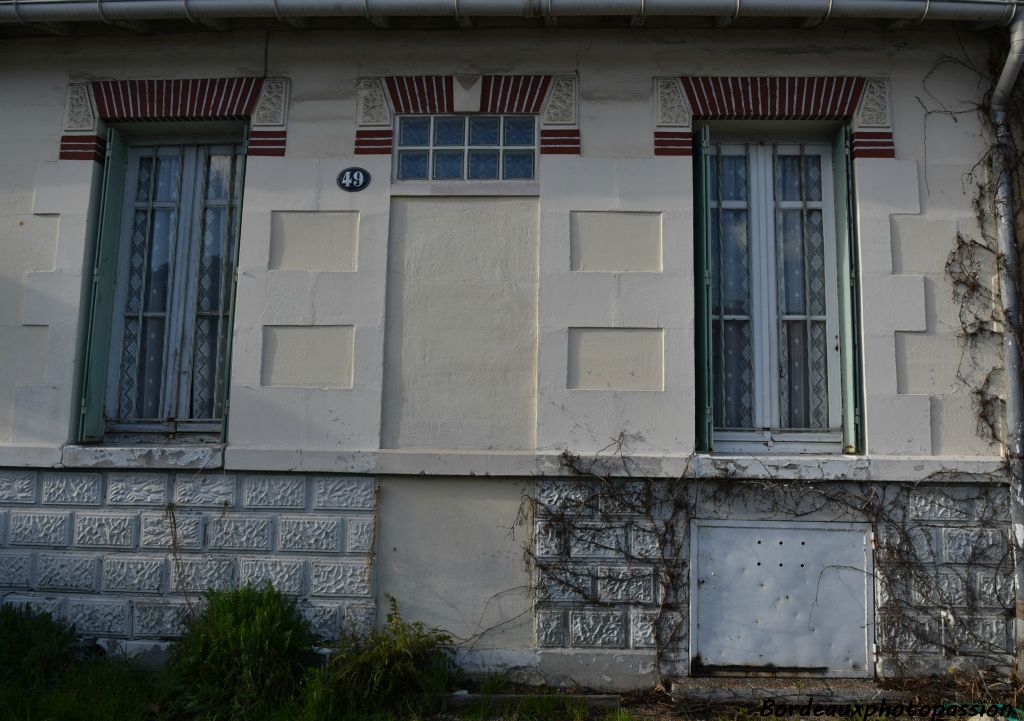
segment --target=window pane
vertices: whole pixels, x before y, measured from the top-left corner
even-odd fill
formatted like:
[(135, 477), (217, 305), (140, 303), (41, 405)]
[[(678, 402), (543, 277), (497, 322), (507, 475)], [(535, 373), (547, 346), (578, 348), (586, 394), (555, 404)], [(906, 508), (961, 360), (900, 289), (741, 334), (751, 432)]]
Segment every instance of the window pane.
[(139, 416), (138, 401), (139, 351), (141, 340), (141, 324), (138, 318), (130, 317), (125, 319), (119, 382), (119, 405), (118, 417), (123, 418), (134, 418)]
[(462, 179), (463, 175), (463, 151), (435, 151), (433, 155), (433, 179)]
[(180, 160), (178, 156), (159, 156), (157, 160), (157, 167), (155, 201), (177, 201), (178, 193)]
[(717, 320), (712, 323), (714, 362), (714, 426), (721, 428), (753, 428), (753, 381), (751, 327), (748, 320)]
[(804, 158), (805, 194), (808, 201), (819, 201), (822, 199), (821, 168), (821, 158), (817, 155), (806, 155)]
[(828, 347), (826, 325), (824, 321), (813, 321), (811, 325), (811, 333), (808, 370), (809, 380), (809, 426), (813, 428), (829, 428), (828, 407), (828, 378), (827, 359)]
[(135, 197), (135, 202), (145, 202), (149, 200), (150, 196), (151, 185), (153, 178), (152, 168), (153, 166), (153, 158), (149, 157), (141, 157), (139, 161), (137, 181), (137, 187)]
[[(714, 294), (720, 304), (722, 314), (745, 314), (749, 312), (750, 277), (749, 268), (749, 251), (747, 210), (726, 209), (722, 211), (722, 224), (720, 241), (720, 247), (715, 249), (716, 261), (721, 264), (712, 278), (713, 289), (717, 284), (722, 286)], [(717, 230), (717, 216), (714, 224)], [(716, 216), (719, 212), (713, 211)]]
[(142, 291), (145, 280), (146, 254), (149, 214), (144, 210), (137, 210), (134, 214), (129, 254), (128, 283), (126, 301), (126, 313), (134, 313), (140, 312)]
[(227, 155), (216, 155), (208, 157), (207, 164), (206, 199), (211, 200), (226, 200), (231, 183), (232, 157)]
[(514, 116), (504, 118), (505, 145), (534, 145), (534, 120), (532, 116)]
[(428, 176), (428, 151), (400, 151), (398, 155), (399, 166), (398, 171), (398, 179), (426, 179)]
[(747, 157), (743, 155), (716, 155), (717, 162), (710, 163), (711, 169), (711, 196), (713, 201), (721, 200), (726, 201), (744, 201), (747, 197)]
[(781, 338), (779, 343), (780, 361), (780, 404), (781, 426), (791, 428), (808, 428), (808, 395), (806, 330), (804, 321), (782, 321), (780, 329)]
[(399, 121), (399, 144), (403, 146), (415, 145), (418, 146), (424, 146), (429, 144), (429, 127), (430, 119), (426, 117), (402, 117)]
[(155, 209), (152, 213), (152, 232), (149, 240), (150, 244), (149, 259), (146, 278), (146, 288), (144, 310), (148, 312), (164, 312), (167, 308), (167, 296), (170, 286), (170, 266), (176, 221), (176, 211), (169, 209)]
[(499, 145), (500, 126), (499, 117), (477, 117), (475, 118), (470, 118), (470, 132), (469, 145)]
[(227, 227), (227, 209), (223, 207), (206, 208), (203, 214), (202, 240), (198, 276), (198, 302), (200, 311), (219, 311), (222, 306), (222, 289), (224, 250)]
[(775, 194), (776, 200), (789, 201), (799, 201), (803, 199), (801, 190), (800, 165), (800, 155), (777, 155), (775, 163)]
[(810, 296), (810, 313), (814, 315), (825, 315), (826, 311), (824, 234), (822, 210), (811, 209), (807, 211), (806, 224), (809, 284)]
[(160, 405), (164, 357), (164, 339), (165, 321), (163, 317), (148, 317), (143, 319), (142, 358), (142, 367), (139, 384), (142, 392), (142, 400), (141, 417), (154, 419), (162, 416)]
[(805, 310), (804, 274), (802, 232), (802, 211), (796, 209), (779, 211), (778, 243), (779, 291), (781, 310), (783, 314), (803, 314)]
[(469, 179), (498, 179), (499, 155), (499, 150), (471, 150), (469, 154)]
[(461, 117), (440, 117), (434, 119), (434, 144), (441, 146), (464, 145), (464, 139), (465, 119)]
[(503, 177), (506, 179), (532, 179), (534, 176), (534, 155), (533, 151), (505, 151), (504, 156), (504, 168)]
[(218, 318), (214, 316), (200, 316), (197, 320), (194, 347), (194, 362), (191, 407), (191, 419), (214, 419), (215, 397), (219, 335), (217, 331)]

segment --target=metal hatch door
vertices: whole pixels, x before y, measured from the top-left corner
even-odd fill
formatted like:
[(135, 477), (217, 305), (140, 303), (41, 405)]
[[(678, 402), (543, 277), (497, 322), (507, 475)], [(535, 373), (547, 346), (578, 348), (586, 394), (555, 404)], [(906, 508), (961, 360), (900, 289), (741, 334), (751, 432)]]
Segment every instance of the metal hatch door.
[(763, 674), (852, 677), (873, 676), (871, 655), (873, 604), (870, 525), (866, 524), (693, 520), (691, 530), (691, 675)]

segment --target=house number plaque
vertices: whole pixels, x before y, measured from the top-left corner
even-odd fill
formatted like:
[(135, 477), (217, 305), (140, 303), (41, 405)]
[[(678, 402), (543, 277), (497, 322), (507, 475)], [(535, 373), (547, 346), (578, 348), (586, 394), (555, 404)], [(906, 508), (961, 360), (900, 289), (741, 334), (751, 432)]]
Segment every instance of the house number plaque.
[(371, 180), (370, 173), (363, 168), (355, 167), (350, 167), (343, 170), (338, 176), (337, 183), (340, 188), (348, 192), (357, 192), (366, 188), (369, 184)]

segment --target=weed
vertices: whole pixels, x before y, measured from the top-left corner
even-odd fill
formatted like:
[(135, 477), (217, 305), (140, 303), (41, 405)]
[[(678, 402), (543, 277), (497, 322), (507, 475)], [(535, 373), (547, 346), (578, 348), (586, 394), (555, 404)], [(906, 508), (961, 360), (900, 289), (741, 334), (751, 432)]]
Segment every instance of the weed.
[(417, 709), (429, 709), (437, 706), (442, 695), (449, 690), (456, 669), (453, 659), (452, 637), (440, 630), (428, 629), (420, 622), (410, 623), (402, 621), (393, 598), (384, 628), (373, 630), (365, 637), (354, 634), (343, 634), (326, 667), (311, 673), (304, 692), (302, 721), (320, 721), (337, 718), (365, 718), (389, 712), (408, 713)]
[(0, 686), (12, 685), (26, 689), (45, 687), (61, 674), (73, 660), (76, 643), (74, 628), (63, 621), (55, 620), (49, 613), (38, 613), (27, 605), (20, 607), (4, 603), (0, 608)]
[(288, 702), (296, 693), (306, 672), (317, 661), (311, 647), (314, 639), (307, 622), (296, 611), (295, 604), (268, 584), (265, 588), (243, 587), (226, 591), (209, 591), (206, 595), (207, 605), (201, 613), (187, 622), (185, 635), (172, 647), (168, 668), (174, 679), (181, 703), (199, 719), (250, 719), (265, 716)]

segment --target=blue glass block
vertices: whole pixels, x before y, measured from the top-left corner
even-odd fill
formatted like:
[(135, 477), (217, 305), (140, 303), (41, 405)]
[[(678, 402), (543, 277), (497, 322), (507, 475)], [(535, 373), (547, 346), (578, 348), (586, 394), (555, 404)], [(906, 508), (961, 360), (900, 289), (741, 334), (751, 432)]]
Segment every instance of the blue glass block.
[(534, 117), (506, 117), (504, 120), (504, 132), (505, 136), (504, 141), (504, 145), (534, 145)]
[(404, 146), (424, 146), (429, 144), (429, 127), (430, 119), (427, 117), (404, 117), (400, 119), (399, 128), (399, 145)]
[(462, 179), (463, 175), (463, 151), (435, 151), (433, 157), (433, 179)]
[(497, 117), (476, 117), (470, 119), (470, 139), (469, 144), (474, 146), (481, 145), (498, 145), (500, 132), (500, 119)]
[(532, 179), (534, 176), (534, 151), (505, 151), (504, 156), (504, 168), (503, 177), (506, 179)]
[(498, 179), (499, 157), (499, 152), (496, 150), (471, 150), (469, 156), (469, 179)]
[(465, 128), (465, 122), (463, 117), (437, 117), (434, 122), (434, 144), (440, 146), (449, 146), (456, 145), (460, 146), (464, 144)]
[(398, 155), (398, 178), (403, 180), (416, 179), (426, 179), (428, 176), (428, 152), (424, 150), (422, 151), (400, 151)]

